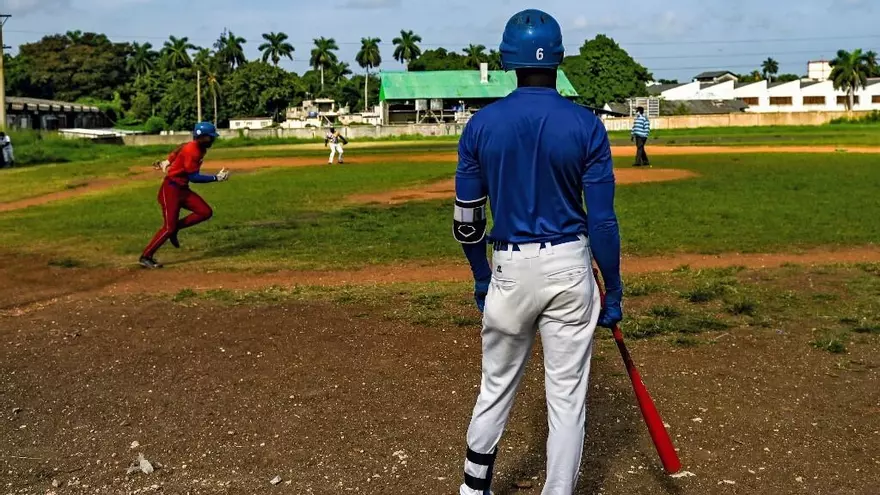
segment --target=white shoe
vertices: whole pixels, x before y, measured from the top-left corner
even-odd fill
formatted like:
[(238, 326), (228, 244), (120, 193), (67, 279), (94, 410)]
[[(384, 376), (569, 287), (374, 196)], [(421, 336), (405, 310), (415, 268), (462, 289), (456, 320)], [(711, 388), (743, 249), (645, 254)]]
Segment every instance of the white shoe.
[(468, 487), (463, 483), (460, 487), (459, 495), (493, 495), (493, 494), (490, 490), (488, 494), (484, 491), (474, 490)]

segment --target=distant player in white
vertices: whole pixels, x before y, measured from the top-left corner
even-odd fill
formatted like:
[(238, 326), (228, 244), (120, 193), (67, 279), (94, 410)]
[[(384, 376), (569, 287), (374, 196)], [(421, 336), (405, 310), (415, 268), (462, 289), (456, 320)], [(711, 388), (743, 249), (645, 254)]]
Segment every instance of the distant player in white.
[(328, 164), (332, 164), (335, 156), (338, 152), (338, 163), (343, 164), (343, 152), (344, 154), (343, 144), (347, 145), (348, 143), (347, 139), (338, 132), (334, 127), (330, 127), (329, 131), (325, 137), (325, 147), (329, 144), (331, 152), (329, 157)]
[[(500, 47), (503, 69), (516, 71), (518, 87), (510, 95), (481, 109), (466, 125), (459, 142), (459, 160), (455, 181), (456, 198), (452, 233), (462, 245), (474, 276), (476, 304), (482, 312), (482, 382), (467, 434), (467, 449), (460, 495), (488, 495), (502, 435), (538, 331), (543, 345), (548, 425), (546, 495), (572, 495), (577, 485), (585, 434), (586, 403), (593, 337), (596, 326), (611, 327), (622, 319), (619, 230), (614, 208), (615, 182), (609, 138), (603, 125), (592, 112), (562, 97), (557, 90), (557, 70), (564, 56), (560, 25), (549, 15), (536, 9), (517, 13), (507, 24)], [(607, 289), (605, 308), (601, 307), (599, 290), (591, 268), (594, 260), (600, 269)], [(490, 204), (493, 226), (488, 238), (494, 251), (491, 265), (488, 260), (486, 230)]]
[(14, 161), (13, 148), (10, 137), (4, 132), (0, 132), (0, 148), (2, 148), (3, 160), (8, 167), (14, 166)]

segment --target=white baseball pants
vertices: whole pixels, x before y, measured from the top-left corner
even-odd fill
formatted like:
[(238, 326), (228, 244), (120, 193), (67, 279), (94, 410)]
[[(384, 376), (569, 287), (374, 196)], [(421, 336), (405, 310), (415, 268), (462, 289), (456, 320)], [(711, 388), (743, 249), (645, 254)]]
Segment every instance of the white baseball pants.
[(328, 163), (332, 164), (335, 157), (338, 152), (340, 162), (342, 161), (344, 152), (342, 144), (338, 143), (331, 143), (329, 146), (331, 151)]
[(543, 348), (549, 433), (547, 444), (547, 478), (542, 495), (571, 495), (576, 488), (585, 435), (586, 401), (593, 338), (601, 308), (599, 291), (593, 272), (587, 238), (546, 248), (536, 244), (521, 244), (519, 250), (494, 251), (493, 274), (484, 310), (482, 337), (482, 374), (481, 387), (467, 434), (467, 458), (465, 464), (465, 483), (460, 486), (460, 495), (481, 495), (488, 492), (497, 448), (507, 423), (514, 399), (533, 347), (536, 331), (540, 330)]

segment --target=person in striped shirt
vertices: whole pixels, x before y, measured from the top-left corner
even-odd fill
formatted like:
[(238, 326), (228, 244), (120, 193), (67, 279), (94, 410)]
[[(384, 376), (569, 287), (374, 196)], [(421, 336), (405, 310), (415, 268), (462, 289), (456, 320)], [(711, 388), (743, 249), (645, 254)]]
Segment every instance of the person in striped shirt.
[(645, 151), (645, 145), (650, 132), (650, 123), (648, 119), (644, 114), (644, 107), (637, 107), (637, 114), (634, 121), (631, 133), (631, 140), (635, 141), (637, 148), (634, 166), (650, 166), (648, 157)]

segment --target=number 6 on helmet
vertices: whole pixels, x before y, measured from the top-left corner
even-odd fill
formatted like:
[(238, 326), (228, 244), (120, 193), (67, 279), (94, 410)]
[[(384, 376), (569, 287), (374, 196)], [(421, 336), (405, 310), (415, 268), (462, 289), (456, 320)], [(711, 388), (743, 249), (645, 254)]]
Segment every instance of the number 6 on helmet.
[(525, 68), (538, 68), (551, 69), (556, 68), (562, 63), (565, 53), (560, 25), (553, 17), (546, 13), (535, 9), (528, 9), (515, 14), (506, 25), (500, 47), (502, 68), (506, 71)]

